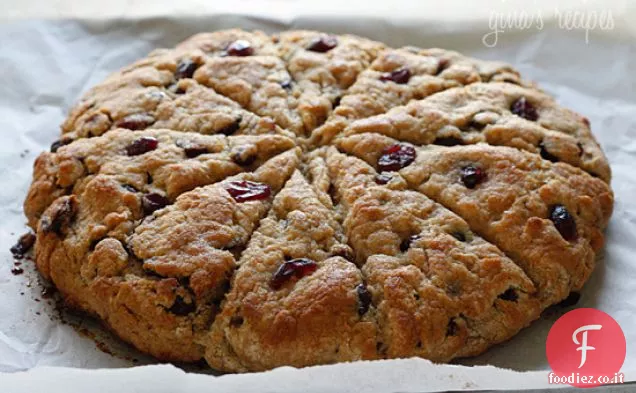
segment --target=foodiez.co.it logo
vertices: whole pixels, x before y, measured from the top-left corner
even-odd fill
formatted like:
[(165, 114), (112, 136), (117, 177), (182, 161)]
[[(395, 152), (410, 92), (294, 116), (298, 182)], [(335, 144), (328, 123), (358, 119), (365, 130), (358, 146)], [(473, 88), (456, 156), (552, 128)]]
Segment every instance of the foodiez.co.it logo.
[(602, 311), (590, 308), (582, 308), (568, 312), (556, 321), (549, 332), (546, 344), (546, 355), (553, 372), (549, 374), (549, 383), (565, 383), (580, 387), (589, 387), (612, 383), (623, 383), (623, 375), (619, 373), (626, 354), (626, 345), (624, 333), (618, 323), (610, 316)]

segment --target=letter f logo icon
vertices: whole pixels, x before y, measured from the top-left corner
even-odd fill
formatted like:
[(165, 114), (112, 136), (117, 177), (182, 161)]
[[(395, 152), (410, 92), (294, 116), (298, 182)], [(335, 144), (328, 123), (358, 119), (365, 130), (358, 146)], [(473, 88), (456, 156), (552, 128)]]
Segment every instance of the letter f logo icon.
[[(586, 325), (582, 326), (575, 330), (572, 336), (572, 339), (575, 344), (580, 345), (576, 350), (581, 352), (581, 362), (578, 368), (581, 368), (585, 364), (586, 360), (586, 354), (588, 350), (595, 350), (596, 348), (587, 345), (588, 331), (591, 330), (601, 330), (602, 325)], [(582, 332), (582, 338), (581, 342), (577, 339), (577, 335)]]

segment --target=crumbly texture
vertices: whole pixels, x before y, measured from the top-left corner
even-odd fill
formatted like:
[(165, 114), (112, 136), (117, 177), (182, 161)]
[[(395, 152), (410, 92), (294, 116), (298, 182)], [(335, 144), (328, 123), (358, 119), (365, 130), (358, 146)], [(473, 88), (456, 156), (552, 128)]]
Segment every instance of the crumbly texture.
[(231, 372), (259, 371), (287, 365), (299, 367), (348, 361), (419, 356), (439, 362), (480, 354), (491, 346), (507, 340), (538, 317), (543, 309), (580, 290), (593, 271), (613, 205), (610, 168), (584, 117), (562, 107), (507, 64), (473, 59), (451, 51), (410, 47), (395, 49), (365, 38), (308, 31), (292, 31), (271, 35), (234, 29), (195, 35), (172, 49), (160, 49), (116, 73), (86, 93), (64, 122), (60, 139), (37, 158), (24, 209), (30, 226), (36, 230), (36, 264), (41, 274), (53, 282), (69, 305), (95, 315), (119, 336), (141, 350), (166, 361), (205, 361), (214, 369)]

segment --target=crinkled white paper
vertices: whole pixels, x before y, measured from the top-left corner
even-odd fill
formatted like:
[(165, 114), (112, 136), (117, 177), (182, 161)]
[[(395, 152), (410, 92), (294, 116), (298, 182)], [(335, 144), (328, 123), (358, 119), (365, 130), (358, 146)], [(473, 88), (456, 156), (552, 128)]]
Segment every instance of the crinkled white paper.
[[(72, 21), (19, 21), (0, 25), (0, 270), (0, 372), (32, 371), (0, 376), (0, 391), (36, 392), (42, 382), (49, 392), (94, 391), (98, 383), (113, 389), (126, 381), (129, 391), (198, 391), (200, 385), (218, 391), (324, 391), (329, 388), (341, 391), (416, 391), (546, 387), (548, 366), (545, 357), (545, 341), (550, 327), (563, 311), (550, 312), (507, 343), (497, 346), (478, 358), (458, 362), (465, 365), (494, 365), (486, 368), (433, 365), (421, 359), (346, 364), (302, 369), (283, 368), (268, 373), (220, 376), (188, 374), (170, 366), (141, 367), (123, 370), (78, 370), (41, 367), (60, 366), (87, 369), (131, 367), (131, 358), (138, 359), (137, 365), (153, 362), (105, 333), (97, 333), (116, 357), (96, 349), (95, 342), (56, 317), (54, 307), (41, 297), (36, 275), (27, 261), (24, 275), (12, 276), (13, 259), (8, 249), (26, 229), (21, 205), (31, 179), (32, 163), (39, 152), (46, 150), (57, 137), (66, 112), (85, 90), (104, 79), (110, 73), (158, 47), (170, 47), (194, 33), (233, 27), (271, 31), (293, 28), (307, 28), (364, 35), (397, 46), (408, 44), (424, 47), (444, 47), (478, 57), (508, 61), (565, 105), (589, 117), (593, 130), (611, 162), (616, 205), (608, 231), (604, 256), (583, 291), (578, 307), (595, 307), (608, 313), (622, 325), (627, 341), (627, 357), (623, 369), (626, 381), (636, 381), (636, 294), (636, 53), (633, 25), (636, 11), (618, 7), (622, 3), (575, 3), (571, 7), (532, 8), (532, 2), (488, 2), (494, 9), (471, 18), (463, 9), (461, 18), (418, 13), (416, 5), (402, 13), (396, 8), (383, 14), (323, 13), (302, 12), (296, 5), (292, 14), (283, 7), (268, 10), (267, 17), (221, 14), (124, 20), (119, 19)], [(525, 29), (505, 25), (505, 18), (524, 8), (533, 17)], [(564, 23), (567, 10), (582, 8), (587, 21), (582, 27)], [(601, 11), (610, 12), (612, 25), (600, 25)], [(96, 323), (79, 319), (74, 321), (94, 332)], [(500, 368), (534, 372), (518, 373)], [(590, 24), (596, 14), (597, 25)]]

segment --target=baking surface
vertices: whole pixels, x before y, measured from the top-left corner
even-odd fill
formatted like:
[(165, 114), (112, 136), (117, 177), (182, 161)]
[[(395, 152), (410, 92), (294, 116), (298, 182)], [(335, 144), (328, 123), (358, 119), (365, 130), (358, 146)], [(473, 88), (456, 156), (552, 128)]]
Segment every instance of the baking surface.
[[(636, 342), (636, 299), (628, 295), (636, 292), (636, 266), (632, 260), (636, 243), (636, 174), (632, 169), (636, 163), (636, 104), (633, 97), (636, 81), (632, 71), (636, 66), (633, 25), (634, 12), (621, 12), (619, 1), (614, 9), (607, 4), (598, 9), (612, 9), (614, 26), (612, 30), (590, 29), (587, 44), (585, 31), (560, 28), (553, 12), (543, 14), (544, 27), (499, 33), (494, 47), (486, 47), (485, 36), (490, 33), (488, 12), (480, 12), (468, 21), (459, 17), (454, 19), (423, 13), (421, 18), (401, 17), (395, 9), (384, 19), (342, 12), (336, 18), (307, 10), (296, 18), (297, 6), (273, 7), (259, 17), (211, 14), (207, 16), (147, 18), (136, 20), (32, 21), (22, 20), (0, 25), (0, 131), (3, 142), (0, 148), (0, 178), (4, 179), (0, 192), (0, 292), (5, 300), (0, 305), (0, 371), (9, 372), (25, 370), (38, 366), (64, 366), (86, 368), (113, 368), (153, 362), (103, 333), (98, 333), (105, 347), (120, 356), (112, 356), (96, 348), (95, 342), (67, 324), (61, 324), (52, 303), (40, 295), (41, 288), (29, 262), (23, 263), (25, 274), (15, 276), (10, 273), (14, 263), (8, 249), (26, 229), (21, 205), (30, 181), (33, 159), (55, 139), (66, 112), (85, 90), (102, 80), (111, 72), (131, 62), (157, 47), (170, 47), (193, 33), (233, 27), (273, 31), (291, 28), (311, 28), (339, 33), (350, 32), (380, 40), (394, 46), (413, 44), (422, 47), (441, 47), (457, 50), (471, 56), (509, 61), (527, 78), (535, 80), (562, 104), (588, 116), (595, 134), (609, 158), (614, 174), (612, 185), (616, 194), (615, 212), (607, 232), (605, 255), (583, 291), (578, 307), (593, 307), (608, 312), (622, 325), (628, 344), (628, 357), (623, 368), (626, 380), (636, 380), (636, 353), (630, 350), (630, 343)], [(419, 391), (440, 389), (547, 387), (547, 371), (518, 375), (492, 369), (467, 369), (454, 366), (433, 366), (421, 359), (311, 368), (297, 371), (287, 368), (276, 370), (270, 376), (280, 390), (304, 383), (315, 389), (336, 380), (319, 378), (326, 373), (365, 375), (402, 391)], [(508, 342), (494, 348), (480, 357), (459, 362), (463, 364), (488, 364), (520, 371), (549, 369), (544, 358), (545, 340), (551, 324), (568, 309), (554, 309)], [(215, 379), (219, 389), (228, 389), (233, 383), (244, 388), (271, 373), (227, 377)], [(75, 322), (94, 334), (96, 323), (78, 317)], [(185, 376), (172, 368), (160, 373), (180, 380)], [(121, 379), (136, 378), (132, 371), (120, 371)], [(208, 376), (191, 376), (192, 383), (202, 383)], [(249, 14), (255, 15), (264, 2), (250, 2), (256, 4)], [(86, 374), (68, 370), (65, 375), (71, 378)], [(36, 371), (41, 378), (54, 371), (43, 369)], [(70, 2), (61, 0), (57, 9), (63, 11)], [(25, 10), (34, 1), (26, 1), (23, 7), (14, 8)], [(501, 372), (501, 384), (493, 375)], [(17, 382), (22, 374), (15, 374), (12, 380)], [(132, 1), (129, 6), (134, 7), (142, 2)], [(114, 0), (112, 9), (117, 9), (119, 2)], [(491, 14), (506, 11), (493, 8)], [(138, 375), (151, 372), (141, 368)], [(83, 16), (81, 7), (73, 11)]]

